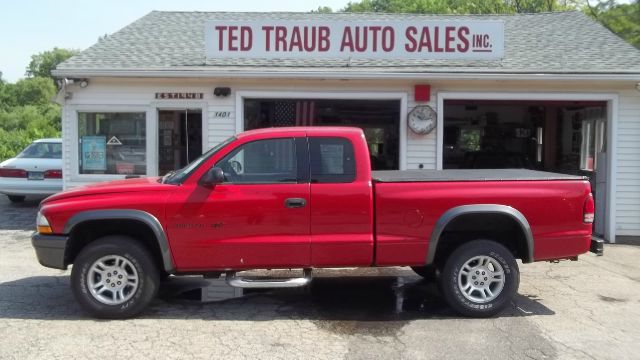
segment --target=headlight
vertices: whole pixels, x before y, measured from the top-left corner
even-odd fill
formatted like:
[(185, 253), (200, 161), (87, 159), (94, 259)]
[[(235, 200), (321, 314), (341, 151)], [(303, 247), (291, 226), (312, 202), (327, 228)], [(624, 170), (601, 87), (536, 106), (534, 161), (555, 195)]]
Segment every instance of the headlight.
[(37, 229), (38, 233), (45, 234), (49, 234), (53, 233), (53, 232), (47, 219), (41, 212), (38, 212), (36, 221)]

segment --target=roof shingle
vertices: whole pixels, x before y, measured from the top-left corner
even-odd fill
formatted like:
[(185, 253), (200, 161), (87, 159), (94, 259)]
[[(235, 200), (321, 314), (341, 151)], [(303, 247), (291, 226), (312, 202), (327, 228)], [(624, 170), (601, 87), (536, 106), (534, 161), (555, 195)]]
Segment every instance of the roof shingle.
[[(112, 71), (169, 70), (189, 70), (210, 69), (235, 71), (246, 69), (270, 71), (286, 70), (320, 71), (327, 69), (357, 72), (362, 71), (426, 73), (457, 72), (465, 73), (578, 74), (640, 74), (640, 51), (624, 41), (599, 24), (580, 12), (566, 12), (506, 15), (434, 15), (355, 13), (314, 14), (308, 13), (234, 13), (212, 12), (167, 12), (153, 11), (58, 66), (58, 75), (67, 71), (95, 70)], [(499, 61), (431, 60), (350, 60), (305, 59), (299, 60), (236, 59), (206, 59), (204, 48), (204, 25), (206, 20), (225, 20), (369, 20), (441, 20), (498, 19), (505, 22), (505, 56)]]

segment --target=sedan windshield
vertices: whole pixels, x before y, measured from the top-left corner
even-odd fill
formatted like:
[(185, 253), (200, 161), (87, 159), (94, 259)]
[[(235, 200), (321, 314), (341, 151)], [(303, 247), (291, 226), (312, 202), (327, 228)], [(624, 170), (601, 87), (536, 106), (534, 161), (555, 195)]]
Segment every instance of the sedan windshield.
[(161, 180), (162, 183), (173, 184), (180, 184), (196, 169), (204, 162), (228, 144), (235, 140), (235, 137), (231, 137), (226, 140), (222, 142), (205, 153), (183, 168), (178, 170), (172, 171), (163, 176)]
[(61, 153), (62, 155), (61, 147), (61, 143), (51, 143), (40, 142), (36, 143), (32, 143), (20, 153), (15, 158), (25, 158), (48, 159), (61, 159)]

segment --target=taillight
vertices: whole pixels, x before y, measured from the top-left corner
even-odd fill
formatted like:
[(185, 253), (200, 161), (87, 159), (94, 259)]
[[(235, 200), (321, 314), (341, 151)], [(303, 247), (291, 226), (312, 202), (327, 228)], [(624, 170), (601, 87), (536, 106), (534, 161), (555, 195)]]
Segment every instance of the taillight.
[(61, 179), (62, 177), (62, 170), (48, 170), (44, 172), (44, 178), (47, 179)]
[(22, 178), (26, 178), (27, 176), (27, 171), (26, 171), (22, 169), (0, 168), (0, 177)]
[(583, 209), (583, 222), (586, 223), (593, 223), (594, 221), (595, 205), (594, 200), (592, 194), (589, 194), (585, 201)]

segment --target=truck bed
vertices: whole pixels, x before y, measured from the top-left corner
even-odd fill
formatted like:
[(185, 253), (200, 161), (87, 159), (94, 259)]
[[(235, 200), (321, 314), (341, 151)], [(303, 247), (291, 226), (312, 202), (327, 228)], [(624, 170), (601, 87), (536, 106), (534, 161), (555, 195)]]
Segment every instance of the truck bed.
[(401, 170), (379, 171), (372, 171), (372, 178), (374, 182), (383, 183), (410, 182), (447, 182), (451, 181), (456, 182), (495, 181), (524, 181), (547, 180), (587, 180), (588, 177), (556, 173), (522, 169), (479, 169), (475, 170), (461, 169), (448, 169), (446, 170)]

